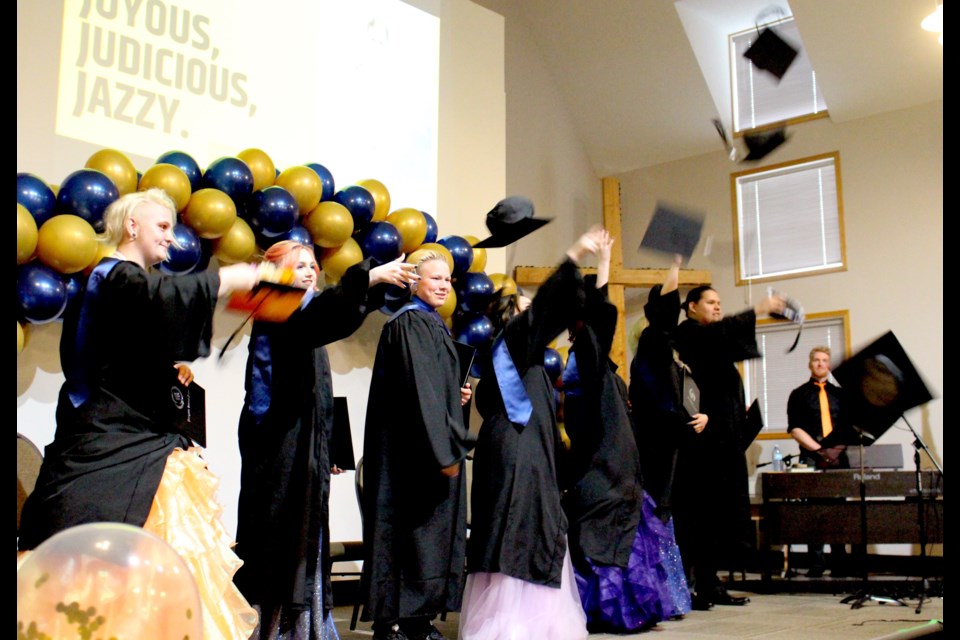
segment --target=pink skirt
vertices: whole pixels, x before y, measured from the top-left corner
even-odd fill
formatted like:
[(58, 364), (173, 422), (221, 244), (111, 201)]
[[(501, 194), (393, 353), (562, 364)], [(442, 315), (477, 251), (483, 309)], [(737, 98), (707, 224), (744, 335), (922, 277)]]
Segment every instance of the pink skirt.
[(467, 576), (460, 619), (459, 640), (526, 640), (530, 638), (548, 638), (552, 640), (582, 640), (587, 638), (586, 618), (581, 605), (574, 572), (568, 549), (564, 559), (561, 588), (535, 584), (499, 573), (472, 573)]

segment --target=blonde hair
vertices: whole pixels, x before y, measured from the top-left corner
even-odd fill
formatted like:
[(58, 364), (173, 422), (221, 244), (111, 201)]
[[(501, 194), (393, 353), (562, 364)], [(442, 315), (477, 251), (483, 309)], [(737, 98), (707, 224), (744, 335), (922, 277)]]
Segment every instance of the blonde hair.
[[(160, 188), (152, 188), (144, 191), (136, 192), (122, 196), (107, 207), (103, 217), (104, 231), (97, 237), (100, 242), (111, 245), (119, 245), (125, 238), (124, 227), (127, 219), (135, 215), (139, 207), (148, 203), (160, 205), (169, 211), (174, 225), (177, 221), (175, 204), (168, 194)], [(175, 240), (174, 246), (179, 247)]]
[(831, 351), (830, 347), (826, 346), (816, 346), (811, 349), (809, 355), (809, 359), (812, 363), (813, 358), (816, 353), (823, 353), (829, 357), (827, 358), (831, 357)]
[(425, 263), (431, 261), (440, 260), (449, 266), (446, 257), (438, 251), (434, 250), (427, 250), (418, 260), (415, 265), (415, 271), (419, 276), (421, 272), (421, 266)]

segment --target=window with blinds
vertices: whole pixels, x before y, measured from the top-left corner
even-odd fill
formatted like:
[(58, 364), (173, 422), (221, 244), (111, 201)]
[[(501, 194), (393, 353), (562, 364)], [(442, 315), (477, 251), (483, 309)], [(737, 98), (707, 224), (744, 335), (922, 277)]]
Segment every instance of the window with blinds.
[(796, 22), (792, 17), (766, 26), (796, 50), (798, 54), (783, 77), (779, 80), (771, 73), (755, 68), (752, 62), (743, 56), (759, 35), (758, 27), (729, 36), (731, 63), (734, 122), (734, 131), (739, 132), (778, 122), (792, 123), (798, 120), (827, 115), (827, 106), (817, 86), (815, 73), (805, 51)]
[(736, 277), (739, 284), (841, 270), (845, 269), (845, 259), (840, 178), (839, 153), (830, 153), (767, 168), (750, 170), (730, 175), (734, 200)]
[(847, 311), (834, 311), (808, 315), (797, 346), (792, 352), (786, 353), (797, 337), (797, 325), (780, 321), (764, 320), (758, 321), (756, 334), (759, 348), (764, 358), (744, 362), (743, 368), (745, 392), (748, 403), (756, 398), (760, 404), (765, 426), (761, 433), (776, 437), (787, 431), (787, 401), (791, 391), (808, 380), (810, 376), (808, 365), (810, 349), (824, 345), (831, 349), (831, 360), (834, 367), (848, 357), (849, 331)]

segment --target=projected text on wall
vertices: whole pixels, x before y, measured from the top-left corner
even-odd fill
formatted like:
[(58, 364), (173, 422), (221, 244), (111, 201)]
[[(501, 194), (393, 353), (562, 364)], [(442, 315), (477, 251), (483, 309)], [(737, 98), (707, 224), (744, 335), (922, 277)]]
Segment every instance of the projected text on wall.
[(163, 0), (66, 0), (64, 11), (57, 114), (57, 134), (153, 158), (174, 148), (189, 150), (202, 164), (254, 145), (267, 150), (279, 166), (316, 161), (331, 167), (341, 184), (375, 176), (389, 186), (395, 201), (423, 208), (435, 203), (439, 19), (397, 0), (276, 0), (268, 4), (255, 0), (206, 0), (176, 3)]

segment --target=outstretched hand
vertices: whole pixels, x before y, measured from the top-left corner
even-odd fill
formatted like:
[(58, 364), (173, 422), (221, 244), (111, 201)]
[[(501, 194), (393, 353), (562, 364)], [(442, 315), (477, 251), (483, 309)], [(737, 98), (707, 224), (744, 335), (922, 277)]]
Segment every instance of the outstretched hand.
[(589, 254), (598, 254), (605, 237), (610, 238), (603, 226), (596, 225), (578, 238), (578, 239), (567, 251), (567, 256), (575, 262), (579, 262), (584, 257)]
[(415, 273), (415, 265), (403, 262), (402, 257), (393, 261), (371, 269), (369, 273), (369, 284), (371, 287), (381, 283), (385, 283), (400, 286), (414, 283), (420, 280), (420, 276)]

